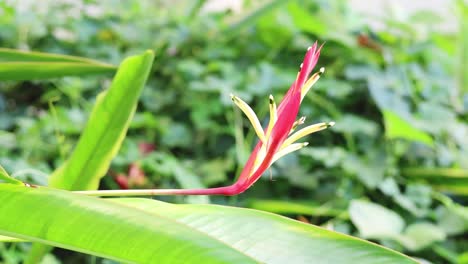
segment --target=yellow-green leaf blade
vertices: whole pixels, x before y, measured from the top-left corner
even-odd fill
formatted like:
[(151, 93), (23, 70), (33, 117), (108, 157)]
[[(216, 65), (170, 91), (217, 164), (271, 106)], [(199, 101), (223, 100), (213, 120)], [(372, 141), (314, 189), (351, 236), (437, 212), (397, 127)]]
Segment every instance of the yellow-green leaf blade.
[(111, 73), (115, 71), (115, 67), (106, 65), (94, 64), (90, 64), (79, 62), (0, 62), (0, 81), (13, 80), (11, 81), (34, 80), (56, 78), (67, 76), (77, 76), (98, 74)]
[(334, 232), (315, 226), (303, 223), (273, 214), (249, 209), (210, 205), (174, 205), (147, 199), (112, 199), (117, 202), (149, 212), (167, 217), (191, 227), (198, 231), (225, 243), (253, 258), (260, 263), (405, 263), (417, 263), (413, 260), (401, 254), (363, 240)]
[(219, 241), (194, 230), (189, 226), (175, 221), (169, 218), (101, 199), (74, 194), (70, 192), (45, 188), (31, 188), (7, 184), (0, 184), (0, 199), (2, 203), (0, 210), (0, 215), (9, 217), (0, 217), (0, 235), (4, 235), (52, 245), (113, 259), (118, 261), (136, 263), (256, 263), (253, 259)]
[(92, 64), (113, 67), (115, 66), (108, 64), (104, 63), (94, 60), (86, 58), (74, 56), (59, 54), (48, 53), (28, 51), (4, 48), (0, 48), (0, 61), (30, 62), (70, 62)]
[(272, 214), (254, 210), (212, 205), (174, 205), (148, 199), (102, 199), (84, 196), (65, 191), (46, 188), (32, 188), (7, 184), (0, 184), (0, 199), (2, 203), (0, 214), (9, 216), (0, 218), (0, 234), (44, 243), (126, 262), (141, 263), (307, 263), (417, 263), (410, 258), (393, 251), (360, 239), (348, 236)]
[(96, 189), (100, 179), (106, 172), (112, 159), (116, 154), (124, 138), (132, 117), (135, 111), (138, 99), (145, 84), (154, 58), (154, 53), (150, 50), (141, 55), (130, 57), (123, 61), (109, 89), (105, 92), (99, 95), (88, 121), (86, 127), (81, 136), (74, 151), (70, 157), (60, 169), (55, 171), (50, 180), (50, 186), (64, 189), (77, 190)]
[(385, 131), (386, 137), (390, 139), (397, 138), (401, 138), (409, 140), (414, 141), (420, 142), (429, 146), (433, 146), (434, 144), (433, 139), (426, 133), (418, 129), (408, 122), (396, 114), (388, 110), (384, 110), (383, 112), (385, 127)]

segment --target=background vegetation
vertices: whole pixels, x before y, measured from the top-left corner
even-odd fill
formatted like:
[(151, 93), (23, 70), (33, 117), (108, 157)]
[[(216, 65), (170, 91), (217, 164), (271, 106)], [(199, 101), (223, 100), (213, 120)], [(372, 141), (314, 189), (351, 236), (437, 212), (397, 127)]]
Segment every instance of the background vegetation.
[[(253, 208), (282, 214), (302, 221), (371, 240), (405, 253), (434, 263), (468, 263), (466, 231), (468, 227), (468, 153), (467, 6), (461, 1), (450, 2), (457, 13), (460, 32), (442, 34), (433, 28), (434, 22), (444, 18), (428, 12), (382, 18), (383, 30), (374, 31), (343, 1), (278, 1), (246, 4), (244, 11), (209, 13), (203, 10), (203, 1), (179, 1), (172, 3), (161, 1), (107, 1), (6, 1), (0, 2), (0, 46), (81, 56), (115, 64), (129, 56), (150, 48), (156, 51), (156, 59), (123, 146), (100, 185), (102, 189), (133, 188), (187, 188), (229, 185), (237, 176), (257, 139), (240, 111), (233, 109), (229, 94), (234, 93), (249, 102), (261, 116), (267, 116), (269, 93), (279, 98), (294, 79), (304, 52), (315, 40), (326, 42), (318, 67), (325, 66), (327, 72), (305, 99), (300, 111), (310, 123), (333, 120), (337, 123), (332, 129), (311, 136), (309, 147), (282, 159), (248, 191), (236, 197), (156, 197), (161, 200), (177, 203), (211, 203)], [(42, 81), (0, 82), (0, 163), (19, 180), (47, 186), (48, 175), (68, 157), (84, 127), (97, 94), (108, 85), (112, 75), (89, 78), (68, 77)], [(56, 249), (45, 259), (51, 263), (111, 263), (111, 261)], [(30, 248), (29, 243), (0, 243), (0, 259), (7, 263), (21, 263)]]

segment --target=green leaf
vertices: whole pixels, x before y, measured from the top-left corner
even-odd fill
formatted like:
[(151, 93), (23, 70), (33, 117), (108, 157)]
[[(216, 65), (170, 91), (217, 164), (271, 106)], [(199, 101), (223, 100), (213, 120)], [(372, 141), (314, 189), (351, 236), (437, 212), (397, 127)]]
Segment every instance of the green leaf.
[(399, 236), (405, 225), (404, 221), (400, 215), (378, 204), (365, 201), (355, 200), (350, 203), (349, 213), (351, 220), (358, 229), (361, 235), (366, 238), (395, 238)]
[[(186, 263), (198, 263), (202, 260), (213, 259), (212, 263), (254, 263), (249, 257), (226, 246), (220, 242), (192, 229), (186, 225), (178, 223), (164, 216), (153, 214), (111, 202), (107, 200), (83, 196), (64, 191), (44, 188), (37, 188), (17, 187), (6, 184), (0, 184), (0, 199), (2, 203), (0, 214), (9, 216), (0, 218), (0, 234), (48, 244), (126, 262), (139, 263), (172, 263), (182, 260)], [(25, 210), (25, 208), (34, 208), (34, 210)]]
[(434, 224), (425, 222), (420, 222), (422, 223), (417, 223), (409, 225), (404, 232), (402, 236), (400, 236), (397, 240), (401, 243), (407, 248), (414, 251), (419, 250), (423, 248), (428, 246), (437, 241), (443, 241), (446, 237), (445, 232), (440, 228)]
[(433, 146), (434, 144), (433, 139), (426, 133), (416, 128), (410, 123), (400, 117), (396, 114), (392, 112), (387, 110), (383, 110), (386, 137), (389, 139), (399, 138), (420, 142), (429, 146)]
[(0, 181), (5, 181), (3, 182), (14, 184), (22, 185), (24, 184), (20, 181), (16, 179), (11, 177), (1, 165), (0, 166)]
[(288, 10), (291, 16), (296, 27), (300, 29), (305, 32), (317, 35), (323, 35), (327, 33), (327, 24), (324, 22), (316, 15), (315, 16), (305, 8), (301, 6), (296, 2), (290, 2), (288, 6)]
[(153, 51), (147, 51), (141, 55), (128, 58), (122, 63), (109, 89), (98, 96), (96, 103), (88, 120), (87, 125), (80, 138), (74, 151), (64, 165), (54, 172), (50, 179), (50, 186), (63, 189), (78, 190), (96, 189), (100, 179), (107, 171), (111, 161), (119, 149), (137, 105), (138, 99), (145, 84), (151, 67), (154, 56)]
[(247, 209), (208, 205), (173, 205), (148, 199), (102, 199), (84, 196), (65, 191), (46, 188), (31, 188), (0, 183), (0, 214), (9, 216), (0, 218), (0, 234), (35, 241), (126, 262), (143, 263), (284, 263), (417, 263), (411, 258), (369, 242), (268, 213)]
[(34, 52), (30, 52), (1, 48), (0, 49), (0, 81), (11, 80), (17, 81), (22, 80), (43, 79), (56, 78), (66, 76), (77, 76), (93, 74), (111, 73), (115, 71), (116, 67), (112, 65), (103, 63), (97, 61), (79, 57), (63, 55)]
[(11, 49), (4, 48), (0, 48), (0, 61), (21, 62), (71, 62), (91, 64), (113, 67), (113, 65), (106, 64), (98, 61), (86, 58), (81, 57), (58, 54), (47, 53), (26, 51)]
[(378, 184), (382, 181), (385, 175), (385, 154), (381, 153), (373, 153), (369, 152), (366, 157), (361, 157), (357, 155), (351, 154), (347, 154), (345, 159), (342, 165), (343, 169), (348, 173), (355, 176), (359, 179), (369, 188), (376, 188)]
[(468, 220), (461, 215), (455, 210), (450, 208), (440, 207), (436, 210), (437, 220), (437, 225), (448, 235), (457, 235), (462, 234), (468, 230)]
[[(109, 89), (99, 95), (85, 128), (73, 152), (67, 161), (51, 175), (49, 182), (50, 186), (62, 189), (77, 190), (97, 189), (100, 180), (106, 173), (111, 161), (117, 153), (120, 147), (135, 111), (139, 97), (148, 77), (155, 54), (151, 51), (147, 51), (141, 55), (130, 57), (123, 61), (119, 68)], [(36, 263), (47, 251), (45, 246), (35, 243), (26, 263)]]
[(239, 31), (244, 28), (253, 25), (258, 20), (266, 15), (269, 15), (282, 5), (286, 3), (285, 1), (279, 0), (275, 0), (273, 1), (267, 2), (266, 4), (247, 15), (239, 20), (238, 22), (234, 23), (224, 30), (224, 35), (236, 36), (237, 31)]
[(47, 79), (68, 76), (79, 76), (93, 74), (111, 73), (115, 71), (115, 67), (81, 63), (65, 62), (0, 62), (0, 81), (13, 80), (13, 81)]

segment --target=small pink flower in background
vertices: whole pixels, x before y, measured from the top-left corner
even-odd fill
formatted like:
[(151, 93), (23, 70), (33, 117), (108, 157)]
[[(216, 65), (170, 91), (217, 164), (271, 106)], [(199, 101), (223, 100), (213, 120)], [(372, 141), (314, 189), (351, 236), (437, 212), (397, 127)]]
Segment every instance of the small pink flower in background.
[(148, 181), (144, 171), (143, 170), (137, 162), (133, 162), (129, 165), (128, 169), (128, 173), (118, 173), (114, 175), (114, 181), (118, 184), (121, 189), (128, 189), (136, 187), (141, 187), (146, 185)]
[[(138, 162), (133, 162), (129, 165), (127, 173), (114, 173), (114, 181), (118, 184), (121, 189), (128, 189), (134, 187), (139, 187), (144, 186), (147, 182), (147, 178), (144, 171), (141, 167)], [(156, 148), (154, 144), (146, 142), (140, 142), (138, 145), (139, 154), (142, 156), (145, 156), (153, 152)]]
[(156, 148), (155, 144), (150, 143), (146, 142), (141, 142), (138, 144), (138, 148), (141, 155), (146, 155), (154, 151)]
[(123, 190), (129, 189), (128, 179), (127, 175), (123, 174), (118, 174), (114, 176), (114, 181), (119, 185), (120, 189), (125, 189)]

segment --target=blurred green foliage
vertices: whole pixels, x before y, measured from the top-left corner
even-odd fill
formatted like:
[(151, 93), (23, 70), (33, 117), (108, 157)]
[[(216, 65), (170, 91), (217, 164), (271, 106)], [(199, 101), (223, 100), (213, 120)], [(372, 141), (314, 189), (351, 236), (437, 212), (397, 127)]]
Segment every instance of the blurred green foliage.
[[(233, 109), (229, 94), (233, 93), (243, 98), (262, 116), (268, 111), (268, 94), (280, 98), (294, 79), (304, 52), (315, 40), (326, 42), (318, 66), (326, 68), (326, 73), (304, 100), (301, 111), (309, 123), (333, 120), (337, 123), (333, 129), (309, 136), (310, 146), (278, 161), (267, 175), (244, 194), (235, 197), (157, 197), (172, 202), (210, 202), (246, 206), (280, 213), (342, 232), (361, 236), (410, 255), (436, 263), (466, 263), (468, 243), (465, 235), (468, 228), (467, 199), (468, 191), (468, 103), (466, 26), (468, 18), (464, 1), (449, 1), (459, 13), (460, 33), (437, 32), (432, 23), (443, 19), (430, 12), (421, 12), (408, 16), (400, 14), (382, 20), (383, 28), (375, 32), (343, 1), (300, 1), (246, 2), (242, 12), (207, 12), (203, 7), (205, 1), (49, 1), (0, 1), (0, 46), (80, 56), (116, 64), (127, 56), (150, 48), (156, 51), (155, 64), (122, 148), (101, 184), (101, 188), (184, 188), (221, 186), (232, 182), (244, 164), (256, 139), (255, 134), (239, 111)], [(0, 164), (19, 179), (38, 184), (47, 184), (47, 175), (60, 165), (73, 148), (84, 126), (97, 94), (109, 84), (109, 77), (69, 77), (44, 81), (0, 82)], [(9, 263), (19, 263), (28, 244), (0, 244), (0, 258)], [(68, 254), (65, 262), (88, 257)]]

